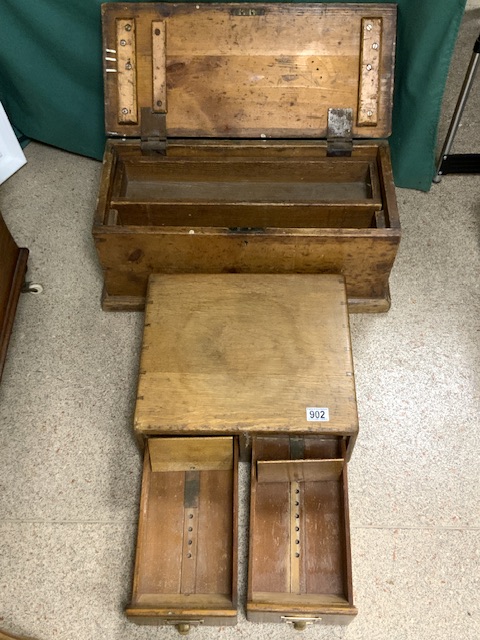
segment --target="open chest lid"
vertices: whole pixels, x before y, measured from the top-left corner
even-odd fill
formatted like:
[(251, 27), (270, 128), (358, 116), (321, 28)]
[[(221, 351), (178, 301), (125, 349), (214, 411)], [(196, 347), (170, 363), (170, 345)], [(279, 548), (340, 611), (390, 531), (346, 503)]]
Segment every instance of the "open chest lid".
[(390, 135), (391, 124), (396, 18), (396, 4), (223, 4), (109, 3), (102, 6), (103, 26), (106, 130), (109, 136), (153, 138), (179, 137), (196, 138), (302, 138), (317, 139), (330, 137), (381, 138)]

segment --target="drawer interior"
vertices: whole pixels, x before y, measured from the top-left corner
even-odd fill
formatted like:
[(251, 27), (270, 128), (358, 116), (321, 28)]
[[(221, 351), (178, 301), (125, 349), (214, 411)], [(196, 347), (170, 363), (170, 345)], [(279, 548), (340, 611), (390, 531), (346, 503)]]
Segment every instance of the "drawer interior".
[(346, 467), (344, 441), (337, 438), (299, 437), (256, 437), (252, 445), (252, 468), (248, 614), (249, 619), (260, 621), (279, 621), (289, 613), (319, 614), (342, 613), (350, 616), (356, 612), (352, 599), (351, 568)]
[(176, 624), (180, 621), (192, 620), (200, 624), (216, 624), (215, 619), (220, 619), (219, 624), (234, 624), (236, 620), (236, 512), (237, 490), (237, 443), (233, 437), (192, 438), (161, 438), (150, 440), (145, 452), (132, 601), (126, 612), (132, 621), (145, 623), (145, 619), (157, 618), (156, 624)]
[(187, 155), (147, 156), (130, 154), (126, 156), (119, 155), (114, 172), (110, 206), (115, 213), (115, 224), (123, 226), (225, 227), (233, 229), (256, 228), (322, 228), (375, 228), (377, 215), (382, 209), (382, 199), (377, 165), (374, 157), (317, 157), (312, 154), (301, 158), (284, 155), (277, 157), (249, 155), (245, 152), (243, 156), (224, 154), (220, 157)]

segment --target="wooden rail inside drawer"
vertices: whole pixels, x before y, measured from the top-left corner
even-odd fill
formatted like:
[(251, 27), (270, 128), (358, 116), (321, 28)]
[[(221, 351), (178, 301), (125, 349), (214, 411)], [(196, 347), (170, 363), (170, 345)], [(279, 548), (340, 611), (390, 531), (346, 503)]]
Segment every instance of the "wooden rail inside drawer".
[(160, 438), (150, 442), (145, 454), (132, 601), (126, 613), (135, 622), (158, 624), (177, 624), (187, 621), (202, 624), (234, 624), (236, 620), (236, 566), (237, 444), (233, 437), (217, 438)]

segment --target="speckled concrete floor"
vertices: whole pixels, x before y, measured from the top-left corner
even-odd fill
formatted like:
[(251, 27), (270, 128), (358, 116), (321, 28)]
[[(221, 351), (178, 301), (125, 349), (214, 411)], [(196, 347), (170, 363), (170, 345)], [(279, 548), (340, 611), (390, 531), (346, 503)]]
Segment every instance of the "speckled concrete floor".
[[(18, 243), (30, 247), (30, 278), (45, 285), (44, 294), (22, 296), (0, 393), (0, 627), (41, 640), (141, 640), (177, 636), (172, 629), (138, 628), (126, 621), (122, 611), (129, 598), (138, 504), (140, 460), (130, 431), (142, 324), (142, 314), (104, 314), (99, 307), (101, 280), (90, 232), (100, 170), (99, 163), (33, 143), (27, 149), (28, 165), (0, 189), (0, 208)], [(355, 599), (360, 613), (348, 628), (310, 628), (305, 637), (378, 640), (477, 640), (480, 636), (480, 505), (479, 491), (480, 323), (479, 285), (480, 263), (480, 176), (448, 176), (428, 194), (397, 190), (404, 236), (391, 281), (393, 307), (387, 315), (351, 317), (361, 431), (350, 466), (350, 501)], [(480, 10), (467, 12), (449, 80), (441, 137), (454, 105), (480, 24)], [(232, 629), (197, 629), (194, 638), (289, 638), (294, 632), (283, 626), (258, 626), (246, 622), (241, 611), (239, 625)], [(480, 92), (476, 83), (454, 150), (480, 152)], [(245, 597), (245, 563), (241, 563), (240, 594)], [(245, 535), (240, 539), (240, 557), (245, 555)], [(244, 523), (246, 499), (243, 495), (241, 519)]]

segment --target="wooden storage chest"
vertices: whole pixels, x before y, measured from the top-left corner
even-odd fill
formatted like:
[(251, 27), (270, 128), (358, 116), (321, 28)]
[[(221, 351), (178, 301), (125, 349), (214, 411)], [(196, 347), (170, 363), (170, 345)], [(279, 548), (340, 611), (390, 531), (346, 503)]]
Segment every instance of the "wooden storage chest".
[(93, 235), (104, 276), (104, 309), (142, 309), (150, 273), (339, 273), (345, 277), (350, 311), (386, 311), (390, 304), (388, 280), (401, 236), (387, 138), (391, 125), (396, 15), (395, 4), (143, 4), (132, 3), (103, 5), (104, 56), (107, 144)]
[[(144, 624), (174, 624), (182, 633), (196, 625), (236, 623), (237, 499), (237, 467), (239, 456), (252, 461), (249, 569), (247, 611), (248, 620), (290, 623), (299, 630), (308, 624), (348, 623), (356, 613), (352, 592), (348, 507), (347, 465), (358, 431), (358, 425), (345, 284), (342, 276), (302, 274), (154, 274), (149, 280), (135, 417), (135, 433), (144, 452), (145, 462), (132, 601), (126, 612), (130, 620)], [(205, 544), (209, 524), (212, 548)]]

